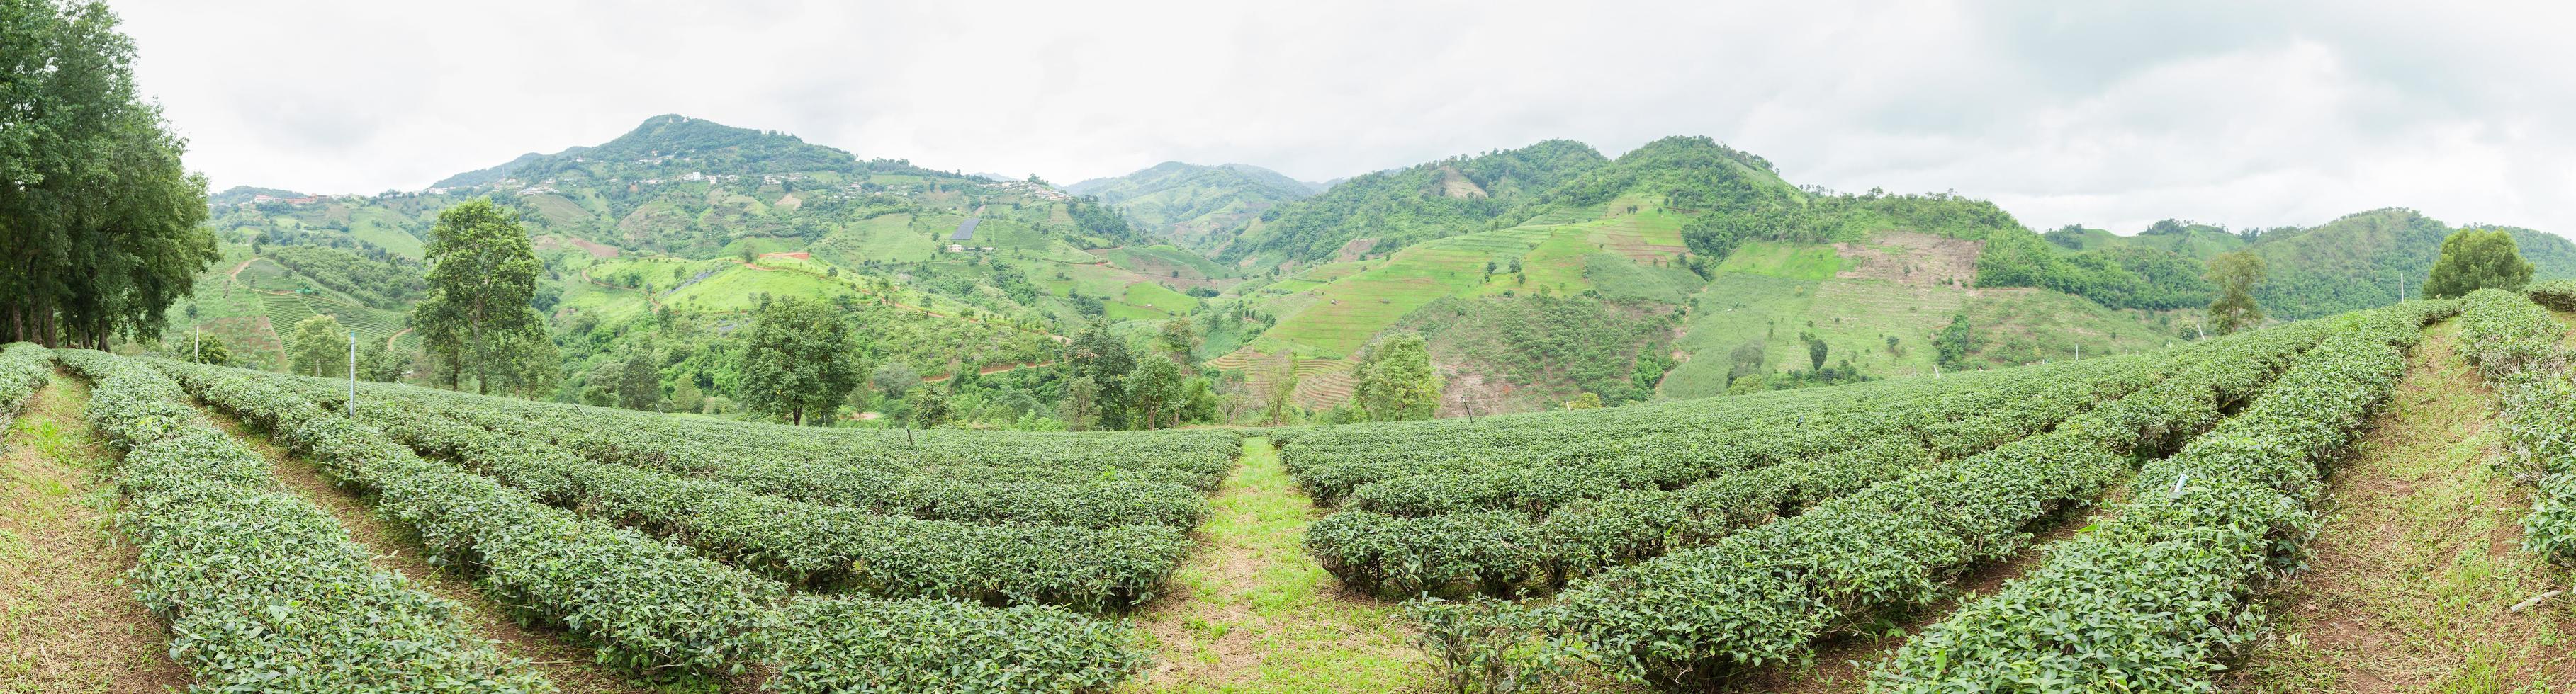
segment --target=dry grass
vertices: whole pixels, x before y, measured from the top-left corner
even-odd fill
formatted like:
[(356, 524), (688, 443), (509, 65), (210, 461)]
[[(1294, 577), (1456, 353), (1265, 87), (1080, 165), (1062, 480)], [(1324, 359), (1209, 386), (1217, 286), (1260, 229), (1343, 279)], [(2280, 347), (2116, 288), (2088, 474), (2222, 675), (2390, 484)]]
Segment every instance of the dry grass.
[(2576, 679), (2576, 601), (2562, 601), (2518, 614), (2509, 608), (2566, 580), (2517, 547), (2529, 496), (2509, 476), (2492, 469), (2501, 435), (2495, 426), (2494, 395), (2454, 353), (2455, 325), (2436, 325), (2416, 349), (2406, 375), (2357, 450), (2331, 477), (2327, 522), (2312, 544), (2311, 565), (2268, 598), (2279, 628), (2246, 662), (2232, 689), (2255, 692), (2564, 692)]
[(116, 580), (134, 562), (135, 550), (118, 542), (110, 524), (115, 492), (108, 475), (116, 454), (96, 441), (82, 416), (88, 388), (78, 380), (58, 375), (34, 398), (0, 445), (0, 513), (0, 693), (156, 692), (187, 685), (188, 673), (167, 656), (168, 628)]

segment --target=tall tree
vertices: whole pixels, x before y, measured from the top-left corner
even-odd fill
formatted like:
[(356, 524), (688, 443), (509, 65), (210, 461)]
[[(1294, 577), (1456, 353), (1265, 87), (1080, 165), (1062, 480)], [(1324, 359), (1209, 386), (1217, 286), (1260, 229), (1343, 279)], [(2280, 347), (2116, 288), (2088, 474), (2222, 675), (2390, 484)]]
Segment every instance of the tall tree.
[(1192, 320), (1186, 316), (1178, 316), (1165, 322), (1160, 331), (1159, 336), (1163, 348), (1179, 361), (1188, 362), (1199, 345), (1201, 339)]
[(1388, 421), (1430, 419), (1435, 413), (1446, 383), (1431, 363), (1424, 338), (1418, 334), (1404, 333), (1382, 339), (1368, 348), (1368, 353), (1357, 369), (1354, 399), (1372, 421)]
[(628, 409), (653, 411), (658, 409), (662, 399), (658, 362), (650, 349), (640, 349), (625, 360), (616, 384), (618, 406)]
[(1129, 375), (1137, 368), (1137, 360), (1125, 341), (1109, 333), (1104, 327), (1095, 325), (1075, 338), (1069, 346), (1068, 378), (1090, 378), (1098, 390), (1095, 426), (1100, 429), (1119, 429), (1127, 427), (1129, 399), (1126, 386)]
[(551, 380), (556, 358), (541, 315), (530, 304), (543, 264), (536, 258), (527, 232), (514, 214), (498, 207), (485, 197), (443, 209), (432, 229), (426, 251), (430, 265), (428, 297), (413, 309), (411, 323), (420, 330), (425, 347), (438, 358), (450, 389), (460, 388), (462, 378), (471, 373), (480, 392), (488, 394), (495, 383), (529, 393)]
[(1059, 404), (1059, 415), (1069, 431), (1087, 431), (1095, 428), (1098, 420), (1100, 391), (1095, 381), (1087, 376), (1078, 376), (1067, 380)]
[(739, 393), (746, 407), (801, 425), (819, 418), (827, 418), (863, 376), (851, 342), (851, 329), (829, 305), (790, 297), (774, 301), (755, 314), (741, 360)]
[(2504, 230), (2461, 229), (2447, 236), (2441, 244), (2439, 256), (2422, 288), (2423, 297), (2432, 298), (2455, 298), (2485, 287), (2517, 292), (2529, 283), (2535, 266), (2521, 257), (2517, 242)]
[(1300, 378), (1295, 370), (1296, 360), (1293, 354), (1290, 359), (1281, 361), (1264, 384), (1264, 398), (1265, 414), (1269, 424), (1275, 426), (1285, 424), (1289, 415), (1294, 393)]
[(393, 350), (386, 341), (370, 340), (361, 346), (359, 357), (359, 378), (379, 382), (398, 382), (410, 367), (408, 354)]
[(164, 337), (163, 352), (173, 359), (216, 365), (226, 365), (230, 363), (232, 356), (227, 345), (218, 334), (194, 332), (183, 335)]
[(188, 173), (180, 161), (185, 142), (167, 131), (158, 108), (138, 98), (133, 80), (134, 45), (117, 30), (118, 19), (100, 2), (59, 3), (42, 0), (0, 0), (0, 340), (105, 348), (118, 337), (146, 343), (159, 335), (169, 303), (191, 291), (196, 273), (217, 258), (212, 232), (199, 226), (207, 215), (204, 179)]
[(1128, 380), (1127, 394), (1130, 399), (1128, 414), (1130, 428), (1151, 429), (1177, 425), (1185, 394), (1183, 369), (1169, 359), (1158, 356), (1148, 356), (1135, 370)]
[(2261, 325), (2264, 315), (2253, 299), (2252, 290), (2264, 281), (2267, 271), (2265, 261), (2250, 250), (2219, 254), (2210, 260), (2206, 279), (2219, 288), (2218, 297), (2208, 306), (2207, 313), (2213, 330), (2222, 335)]
[(291, 355), (291, 372), (306, 376), (329, 377), (347, 376), (348, 367), (348, 350), (350, 346), (348, 334), (334, 317), (329, 315), (316, 315), (300, 322), (294, 327), (290, 343)]

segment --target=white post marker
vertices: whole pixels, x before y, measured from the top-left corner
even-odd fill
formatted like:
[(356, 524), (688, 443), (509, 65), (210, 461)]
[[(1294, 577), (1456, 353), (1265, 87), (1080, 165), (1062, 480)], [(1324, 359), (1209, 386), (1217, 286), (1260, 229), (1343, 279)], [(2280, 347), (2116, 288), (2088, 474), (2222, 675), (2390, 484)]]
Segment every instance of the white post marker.
[(355, 400), (356, 396), (355, 387), (355, 373), (357, 350), (357, 334), (356, 330), (351, 330), (349, 347), (348, 396), (348, 416), (352, 419), (356, 418), (355, 409)]

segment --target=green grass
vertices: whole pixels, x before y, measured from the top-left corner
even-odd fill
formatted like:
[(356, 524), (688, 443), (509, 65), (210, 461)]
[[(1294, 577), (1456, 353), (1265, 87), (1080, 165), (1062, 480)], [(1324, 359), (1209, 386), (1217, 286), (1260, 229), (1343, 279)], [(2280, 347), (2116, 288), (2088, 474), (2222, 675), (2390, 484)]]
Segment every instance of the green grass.
[(1742, 244), (1717, 266), (1719, 272), (1737, 272), (1792, 279), (1813, 280), (1831, 279), (1842, 267), (1842, 260), (1830, 245), (1809, 245), (1756, 241)]
[[(2021, 364), (2042, 359), (2063, 360), (2080, 354), (2096, 356), (2144, 351), (2183, 342), (2176, 332), (2148, 323), (2144, 312), (2114, 311), (2072, 295), (2033, 290), (1988, 290), (1968, 301), (1961, 312), (1970, 319), (1980, 342), (1970, 360), (1997, 367)], [(2190, 331), (2188, 317), (2182, 319), (2182, 330)]]
[(1204, 540), (1175, 575), (1182, 596), (1155, 605), (1140, 616), (1149, 639), (1160, 651), (1156, 675), (1121, 687), (1124, 692), (1382, 692), (1426, 689), (1434, 684), (1420, 653), (1408, 645), (1397, 607), (1342, 597), (1339, 582), (1312, 560), (1302, 547), (1302, 529), (1322, 514), (1297, 489), (1265, 439), (1247, 440), (1240, 469), (1220, 487), (1200, 535)]
[(403, 230), (399, 225), (404, 220), (399, 214), (382, 208), (365, 207), (353, 210), (350, 225), (351, 235), (360, 240), (374, 244), (396, 254), (416, 260), (424, 258), (424, 246), (420, 239)]
[[(1740, 345), (1753, 341), (1765, 345), (1774, 366), (1791, 357), (1785, 345), (1795, 342), (1798, 328), (1813, 301), (1821, 281), (1783, 278), (1767, 275), (1731, 272), (1720, 274), (1697, 296), (1683, 336), (1675, 345), (1694, 356), (1666, 376), (1659, 389), (1659, 397), (1670, 399), (1706, 397), (1725, 394), (1730, 367), (1729, 354)], [(1779, 321), (1791, 322), (1792, 327), (1774, 328)]]
[(1584, 257), (1583, 276), (1584, 282), (1610, 298), (1641, 299), (1673, 304), (1686, 303), (1690, 295), (1706, 285), (1706, 281), (1675, 263), (1653, 265), (1636, 263), (1617, 253), (1597, 252)]
[(521, 202), (534, 209), (542, 220), (554, 226), (568, 228), (593, 217), (592, 213), (573, 201), (559, 195), (549, 194), (540, 194), (523, 198)]
[[(1638, 245), (1679, 226), (1670, 214), (1656, 208), (1652, 217), (1643, 214), (1569, 224), (1515, 227), (1436, 239), (1396, 251), (1382, 259), (1317, 266), (1269, 286), (1292, 295), (1306, 291), (1314, 296), (1270, 297), (1261, 306), (1282, 316), (1281, 322), (1253, 343), (1268, 352), (1289, 349), (1332, 356), (1348, 355), (1364, 345), (1374, 335), (1420, 307), (1444, 297), (1534, 293), (1542, 290), (1569, 295), (1596, 288), (1594, 277), (1613, 278), (1626, 295), (1650, 295), (1678, 302), (1682, 293), (1670, 287), (1679, 277), (1636, 266), (1629, 256), (1605, 252), (1610, 245), (1651, 258), (1672, 258), (1679, 254)], [(1517, 276), (1507, 269), (1514, 259), (1522, 262), (1523, 272)], [(1488, 262), (1497, 267), (1493, 275), (1485, 273)], [(1692, 278), (1679, 286), (1696, 285)]]
[(2562, 600), (2516, 614), (2511, 606), (2563, 584), (2560, 573), (2513, 545), (2529, 501), (2528, 490), (2493, 466), (2502, 433), (2492, 411), (2494, 397), (2452, 349), (2458, 326), (2446, 322), (2430, 328), (2412, 356), (2410, 368), (2354, 454), (2340, 464), (2331, 480), (2324, 525), (2311, 546), (2311, 565), (2263, 600), (2279, 626), (2274, 638), (2264, 639), (2228, 683), (2228, 690), (2249, 692), (2404, 691), (2487, 693), (2560, 691), (2576, 672), (2576, 601)]
[(799, 272), (785, 271), (761, 271), (735, 266), (659, 299), (666, 305), (716, 311), (748, 310), (757, 306), (757, 295), (764, 292), (774, 297), (800, 297), (809, 299), (826, 300), (835, 295), (856, 295), (855, 291), (839, 283)]
[(907, 213), (897, 213), (866, 219), (829, 234), (808, 249), (819, 257), (826, 257), (837, 263), (852, 265), (865, 261), (892, 262), (912, 262), (926, 260), (936, 255), (940, 247), (926, 232), (913, 229), (913, 216)]
[(89, 389), (80, 380), (57, 375), (26, 403), (26, 410), (0, 434), (0, 494), (10, 501), (0, 505), (0, 694), (76, 694), (157, 690), (186, 683), (186, 672), (168, 658), (169, 633), (164, 623), (134, 599), (133, 590), (120, 582), (134, 551), (116, 538), (111, 520), (116, 492), (106, 474), (116, 458), (93, 433), (82, 415)]
[(763, 254), (777, 252), (793, 252), (806, 250), (807, 244), (801, 239), (760, 236), (749, 236), (734, 239), (720, 250), (720, 257), (735, 257), (746, 249), (756, 254)]

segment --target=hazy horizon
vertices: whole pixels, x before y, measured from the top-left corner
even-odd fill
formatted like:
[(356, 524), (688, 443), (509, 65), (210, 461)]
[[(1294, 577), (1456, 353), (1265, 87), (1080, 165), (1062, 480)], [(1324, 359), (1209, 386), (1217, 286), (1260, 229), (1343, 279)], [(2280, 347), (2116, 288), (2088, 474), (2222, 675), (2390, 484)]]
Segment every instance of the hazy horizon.
[(2511, 12), (2338, 4), (2243, 8), (2217, 4), (2135, 10), (2024, 3), (1718, 7), (1441, 4), (1236, 8), (1184, 3), (1073, 8), (1000, 2), (957, 8), (788, 3), (463, 3), (428, 12), (396, 6), (257, 2), (214, 5), (156, 0), (112, 3), (139, 47), (138, 74), (217, 189), (247, 184), (334, 194), (418, 189), (448, 175), (615, 137), (653, 114), (678, 113), (943, 170), (1041, 176), (1060, 184), (1126, 173), (1164, 161), (1255, 164), (1309, 182), (1565, 137), (1615, 155), (1662, 135), (1706, 135), (1772, 159), (1790, 181), (1846, 191), (1949, 192), (1993, 200), (2035, 229), (2077, 223), (2133, 234), (2155, 219), (2180, 218), (2239, 227), (2317, 224), (2356, 210), (2403, 205), (2455, 224), (2493, 222), (2576, 234), (2576, 136), (2551, 125), (2576, 121), (2576, 61), (2552, 34), (2571, 10), (2538, 4)]

